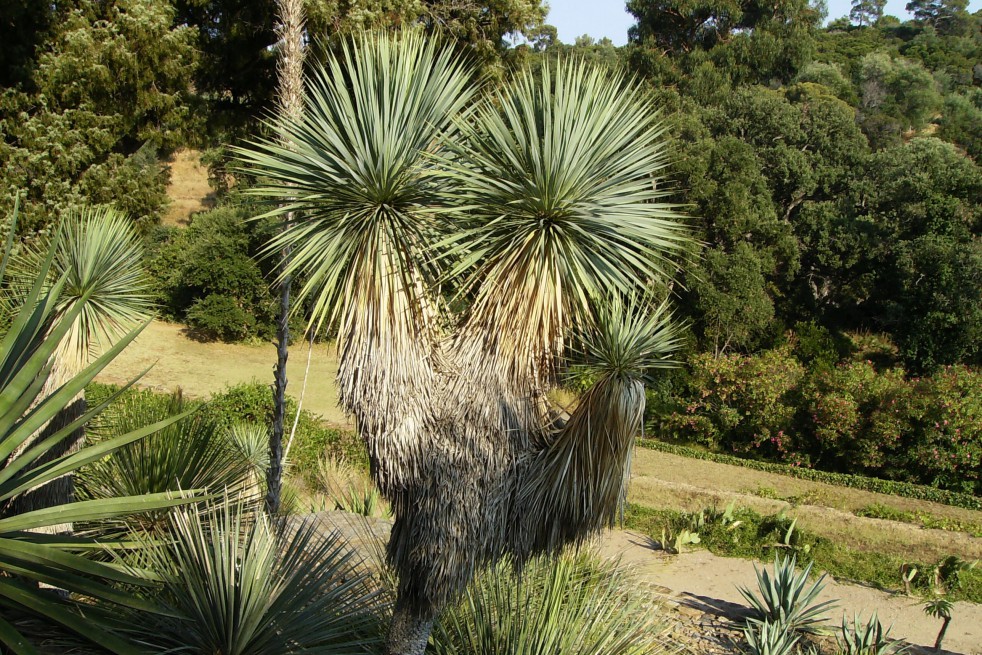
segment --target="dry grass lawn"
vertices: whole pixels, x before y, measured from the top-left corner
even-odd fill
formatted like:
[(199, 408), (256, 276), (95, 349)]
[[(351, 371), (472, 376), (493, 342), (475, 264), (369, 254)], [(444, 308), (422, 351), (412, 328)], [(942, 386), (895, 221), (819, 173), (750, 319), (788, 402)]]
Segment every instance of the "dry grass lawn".
[(171, 177), (167, 192), (170, 202), (161, 224), (171, 226), (185, 226), (192, 214), (213, 207), (215, 203), (215, 195), (208, 182), (208, 171), (201, 163), (199, 150), (185, 149), (177, 152), (165, 163), (170, 167)]
[[(687, 458), (639, 448), (634, 458), (629, 500), (646, 506), (692, 511), (716, 504), (724, 506), (732, 500), (763, 513), (774, 513), (788, 507), (804, 528), (859, 550), (886, 552), (914, 560), (931, 561), (952, 553), (971, 559), (982, 558), (982, 540), (960, 532), (924, 529), (912, 524), (854, 516), (853, 511), (872, 504), (881, 504), (901, 511), (920, 513), (982, 525), (982, 513), (921, 501), (812, 482), (746, 468)], [(272, 384), (275, 349), (272, 343), (258, 345), (202, 343), (188, 339), (182, 326), (156, 321), (97, 378), (103, 382), (124, 383), (151, 366), (140, 385), (166, 392), (179, 386), (190, 396), (206, 398), (232, 384), (254, 381)], [(354, 428), (338, 407), (336, 386), (337, 360), (332, 346), (318, 345), (314, 349), (304, 406), (335, 427)], [(298, 398), (307, 359), (306, 344), (299, 344), (291, 349), (288, 393)]]
[[(196, 342), (186, 336), (183, 326), (155, 321), (96, 378), (101, 382), (123, 384), (150, 367), (139, 386), (169, 392), (179, 387), (191, 397), (206, 398), (234, 384), (256, 381), (272, 385), (276, 359), (275, 346), (271, 343), (257, 345)], [(337, 361), (333, 346), (315, 344), (303, 407), (321, 416), (326, 423), (339, 427), (352, 427), (337, 405), (337, 389), (335, 384)], [(299, 398), (307, 359), (307, 344), (296, 344), (291, 348), (288, 366), (288, 394)]]

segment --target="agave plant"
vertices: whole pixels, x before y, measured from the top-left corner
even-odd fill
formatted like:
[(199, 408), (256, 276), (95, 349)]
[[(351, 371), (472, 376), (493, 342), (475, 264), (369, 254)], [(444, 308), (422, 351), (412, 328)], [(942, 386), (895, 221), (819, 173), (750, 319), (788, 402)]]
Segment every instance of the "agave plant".
[[(687, 241), (656, 179), (667, 162), (662, 133), (649, 98), (623, 78), (568, 60), (537, 74), (528, 69), (494, 93), (482, 94), (465, 62), (419, 34), (358, 36), (313, 75), (303, 116), (272, 124), (273, 136), (239, 152), (244, 171), (265, 181), (252, 191), (275, 205), (269, 214), (295, 218), (268, 243), (268, 255), (293, 250), (286, 272), (305, 279), (297, 294), (313, 308), (312, 325), (337, 329), (341, 405), (354, 416), (368, 447), (372, 476), (396, 514), (388, 553), (401, 582), (387, 652), (400, 655), (421, 655), (434, 617), (466, 587), (473, 573), (509, 554), (518, 564), (538, 553), (558, 550), (615, 521), (623, 496), (631, 447), (643, 413), (643, 365), (664, 361), (675, 342), (661, 321), (619, 299), (643, 293), (674, 269), (669, 261)], [(598, 355), (606, 372), (570, 416), (550, 404), (547, 394), (566, 355), (568, 340), (592, 327), (600, 330), (589, 356)], [(603, 349), (607, 336), (628, 349), (622, 353)]]
[(617, 563), (600, 561), (590, 554), (565, 553), (557, 556), (540, 556), (528, 561), (520, 572), (511, 561), (503, 560), (475, 577), (460, 600), (442, 613), (434, 628), (431, 649), (435, 655), (634, 655), (657, 653), (666, 650), (659, 640), (660, 627), (654, 620), (654, 602), (642, 585)]
[(162, 575), (162, 600), (172, 611), (169, 616), (136, 620), (130, 636), (157, 652), (179, 652), (194, 655), (282, 655), (315, 652), (327, 655), (364, 654), (381, 641), (379, 596), (359, 560), (336, 533), (320, 534), (315, 523), (302, 523), (280, 535), (264, 513), (246, 512), (242, 504), (227, 500), (204, 511), (180, 510), (171, 514), (171, 540), (160, 547), (149, 549), (150, 568)]
[(861, 622), (859, 615), (855, 614), (851, 625), (843, 615), (840, 633), (835, 637), (841, 655), (898, 655), (906, 652), (911, 648), (899, 641), (889, 639), (889, 633), (892, 627), (884, 628), (878, 619), (875, 610), (866, 622)]
[(766, 569), (755, 569), (760, 597), (756, 596), (748, 589), (744, 587), (739, 588), (741, 595), (747, 600), (754, 614), (752, 621), (761, 622), (766, 621), (776, 626), (783, 626), (793, 633), (819, 634), (823, 632), (821, 625), (824, 621), (823, 613), (835, 606), (835, 601), (831, 600), (815, 604), (818, 596), (824, 588), (824, 574), (809, 587), (808, 580), (812, 566), (811, 562), (799, 573), (796, 567), (796, 557), (786, 558), (779, 554), (775, 554), (773, 577)]
[(747, 655), (791, 655), (800, 637), (789, 630), (787, 625), (780, 623), (773, 623), (766, 619), (761, 621), (748, 622), (744, 629), (744, 634), (747, 644)]
[[(173, 494), (130, 496), (61, 504), (32, 511), (14, 512), (18, 499), (32, 489), (73, 472), (151, 434), (181, 418), (174, 416), (70, 453), (51, 456), (75, 432), (100, 413), (113, 398), (88, 409), (64, 425), (25, 445), (67, 405), (139, 332), (131, 332), (76, 374), (55, 385), (50, 384), (60, 345), (82, 317), (93, 292), (87, 289), (71, 307), (63, 308), (62, 299), (69, 276), (58, 276), (51, 282), (52, 269), (62, 235), (55, 236), (32, 285), (24, 294), (24, 302), (3, 336), (0, 357), (0, 608), (0, 641), (12, 654), (25, 655), (37, 652), (12, 621), (15, 613), (37, 618), (68, 629), (114, 653), (126, 654), (138, 651), (108, 629), (104, 614), (91, 609), (83, 617), (74, 599), (97, 600), (117, 606), (154, 610), (154, 606), (137, 596), (118, 591), (116, 584), (146, 585), (144, 577), (86, 557), (87, 552), (122, 546), (111, 540), (42, 534), (36, 531), (68, 522), (102, 520), (174, 506), (188, 501)], [(6, 271), (14, 233), (12, 226), (0, 265), (0, 282)], [(38, 586), (48, 584), (71, 594), (72, 600)]]

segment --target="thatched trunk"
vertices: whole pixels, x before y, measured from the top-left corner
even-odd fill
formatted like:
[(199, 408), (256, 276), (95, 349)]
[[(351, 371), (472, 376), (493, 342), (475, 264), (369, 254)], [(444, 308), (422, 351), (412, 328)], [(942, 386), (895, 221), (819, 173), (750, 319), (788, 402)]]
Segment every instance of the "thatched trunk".
[(404, 599), (399, 599), (394, 609), (387, 640), (386, 655), (424, 655), (434, 621), (433, 610)]
[[(614, 523), (624, 495), (631, 450), (645, 404), (641, 382), (604, 379), (586, 395), (570, 418), (552, 409), (528, 384), (516, 390), (506, 374), (497, 375), (484, 366), (459, 364), (462, 349), (451, 347), (414, 362), (412, 370), (426, 372), (427, 385), (419, 388), (420, 377), (395, 384), (392, 375), (407, 368), (385, 366), (384, 355), (393, 345), (376, 342), (370, 352), (358, 353), (357, 381), (352, 379), (349, 393), (377, 399), (379, 391), (361, 387), (360, 382), (386, 380), (389, 393), (382, 396), (391, 406), (391, 422), (382, 423), (377, 413), (371, 423), (361, 422), (367, 413), (353, 405), (369, 450), (374, 478), (394, 508), (395, 518), (387, 555), (399, 578), (398, 599), (386, 651), (388, 655), (415, 655), (424, 651), (434, 617), (447, 603), (454, 602), (478, 570), (509, 554), (519, 565), (529, 557), (577, 542)], [(443, 364), (437, 371), (427, 364), (437, 359)]]

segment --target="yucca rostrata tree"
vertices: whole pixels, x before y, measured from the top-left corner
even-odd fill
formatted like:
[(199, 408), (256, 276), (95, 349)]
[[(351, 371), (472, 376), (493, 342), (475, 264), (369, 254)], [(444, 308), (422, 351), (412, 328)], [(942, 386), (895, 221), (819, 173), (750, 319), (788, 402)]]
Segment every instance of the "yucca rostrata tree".
[[(662, 132), (646, 95), (612, 73), (567, 60), (536, 74), (525, 70), (508, 86), (485, 94), (465, 62), (414, 33), (400, 36), (361, 35), (313, 75), (304, 116), (274, 125), (276, 135), (239, 152), (245, 170), (266, 180), (254, 192), (279, 205), (272, 213), (301, 217), (268, 244), (271, 255), (291, 245), (290, 272), (304, 274), (299, 296), (313, 299), (313, 323), (337, 332), (341, 405), (353, 414), (369, 451), (373, 478), (394, 507), (395, 523), (387, 553), (400, 581), (387, 652), (402, 655), (423, 653), (435, 612), (462, 590), (477, 568), (508, 553), (518, 561), (580, 539), (613, 522), (623, 497), (631, 447), (644, 410), (643, 372), (663, 364), (676, 342), (666, 314), (627, 300), (665, 277), (671, 256), (682, 248), (686, 239), (655, 181), (666, 163)], [(576, 332), (596, 381), (570, 416), (549, 405), (546, 394)]]
[[(152, 303), (142, 263), (142, 246), (130, 220), (109, 206), (75, 208), (67, 214), (61, 226), (58, 239), (51, 243), (45, 239), (23, 246), (20, 255), (12, 260), (11, 273), (12, 282), (7, 300), (16, 308), (20, 306), (49, 255), (52, 259), (46, 273), (48, 285), (62, 279), (63, 284), (56, 307), (56, 318), (73, 315), (70, 326), (54, 353), (51, 372), (39, 396), (39, 401), (77, 375), (88, 365), (130, 331), (152, 316)], [(73, 477), (65, 475), (20, 495), (11, 511), (24, 512), (68, 502), (73, 498)], [(20, 451), (46, 439), (85, 414), (87, 408), (83, 389), (63, 407), (32, 438), (21, 445)], [(84, 441), (84, 425), (78, 425), (70, 437), (64, 439), (35, 465), (41, 465), (54, 458), (77, 451)], [(71, 528), (66, 524), (52, 529)]]

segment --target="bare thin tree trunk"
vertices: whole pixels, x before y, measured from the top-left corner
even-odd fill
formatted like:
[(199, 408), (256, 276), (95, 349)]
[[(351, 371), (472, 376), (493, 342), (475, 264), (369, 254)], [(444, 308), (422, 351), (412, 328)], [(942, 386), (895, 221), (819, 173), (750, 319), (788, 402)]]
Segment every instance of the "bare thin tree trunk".
[(953, 619), (949, 616), (943, 618), (943, 624), (937, 636), (936, 641), (933, 648), (937, 651), (941, 650), (943, 640), (946, 634), (948, 628), (951, 621)]
[[(290, 248), (282, 250), (278, 271), (280, 298), (280, 312), (277, 328), (277, 360), (273, 393), (274, 407), (269, 446), (270, 463), (267, 473), (267, 486), (266, 507), (269, 515), (275, 515), (280, 510), (283, 463), (283, 441), (286, 398), (289, 332), (290, 296), (292, 279), (286, 272), (291, 256)], [(278, 96), (280, 114), (286, 118), (295, 118), (301, 115), (303, 96), (304, 20), (303, 0), (277, 0), (281, 54), (278, 64)], [(286, 215), (287, 226), (293, 221), (292, 212)]]

